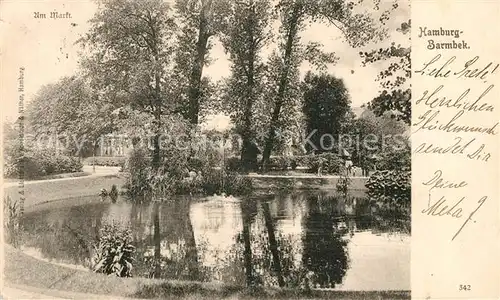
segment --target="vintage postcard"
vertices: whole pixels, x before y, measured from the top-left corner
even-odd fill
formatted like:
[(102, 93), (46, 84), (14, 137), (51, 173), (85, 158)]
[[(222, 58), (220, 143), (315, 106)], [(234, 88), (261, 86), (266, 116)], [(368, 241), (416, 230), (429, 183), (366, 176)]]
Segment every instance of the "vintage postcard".
[(393, 0), (0, 0), (1, 51), (0, 56), (2, 147), (2, 274), (0, 298), (12, 299), (500, 299), (499, 115), (496, 107), (500, 94), (496, 85), (500, 77), (500, 1)]

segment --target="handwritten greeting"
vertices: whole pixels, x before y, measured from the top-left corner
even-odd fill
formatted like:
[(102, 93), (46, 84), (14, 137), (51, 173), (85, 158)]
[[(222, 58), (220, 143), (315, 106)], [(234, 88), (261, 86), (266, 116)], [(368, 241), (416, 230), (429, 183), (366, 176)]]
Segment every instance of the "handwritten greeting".
[[(432, 140), (419, 139), (418, 144), (414, 145), (413, 154), (419, 156), (453, 156), (464, 161), (472, 161), (478, 164), (487, 164), (495, 154), (496, 149), (488, 143), (488, 136), (498, 135), (498, 121), (493, 115), (497, 113), (494, 95), (495, 85), (493, 79), (500, 66), (498, 62), (485, 60), (474, 53), (474, 47), (462, 39), (463, 31), (458, 28), (430, 28), (420, 26), (418, 38), (427, 45), (428, 54), (423, 61), (415, 61), (413, 73), (429, 83), (423, 91), (417, 91), (415, 103), (417, 114), (412, 125), (414, 133), (422, 133), (434, 136)], [(471, 185), (468, 181), (469, 174), (465, 174), (457, 180), (460, 174), (453, 173), (453, 179), (437, 165), (434, 169), (430, 168), (423, 171), (429, 173), (421, 183), (428, 192), (428, 199), (419, 213), (429, 217), (435, 217), (457, 223), (457, 229), (451, 237), (452, 241), (458, 238), (463, 231), (471, 224), (479, 222), (481, 210), (485, 208), (491, 197), (487, 194), (479, 194), (473, 198), (465, 191), (472, 188), (482, 191), (479, 187)], [(436, 139), (437, 134), (440, 138)]]

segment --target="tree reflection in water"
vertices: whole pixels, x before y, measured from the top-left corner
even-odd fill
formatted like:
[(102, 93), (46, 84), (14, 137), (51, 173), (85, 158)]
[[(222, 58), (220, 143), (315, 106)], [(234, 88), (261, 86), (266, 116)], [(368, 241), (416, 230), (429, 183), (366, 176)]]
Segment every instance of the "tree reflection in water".
[(252, 260), (251, 237), (250, 228), (252, 223), (255, 218), (256, 214), (256, 206), (254, 201), (243, 201), (241, 203), (242, 219), (243, 223), (242, 236), (244, 247), (244, 266), (247, 286), (252, 286), (256, 284), (253, 267)]
[(269, 246), (272, 256), (274, 271), (276, 275), (278, 282), (279, 287), (283, 287), (285, 284), (283, 277), (282, 269), (281, 264), (281, 260), (278, 248), (278, 243), (275, 235), (275, 231), (274, 226), (269, 207), (269, 203), (261, 201), (263, 212), (264, 218), (267, 231), (269, 243)]
[[(276, 218), (272, 216), (269, 203), (264, 201), (260, 202), (260, 212), (258, 209), (257, 200), (246, 200), (241, 202), (243, 227), (239, 241), (244, 247), (235, 246), (231, 251), (243, 251), (243, 268), (245, 272), (246, 284), (250, 286), (255, 285), (290, 287), (298, 287), (308, 283), (316, 287), (331, 288), (342, 282), (348, 268), (347, 242), (346, 237), (347, 231), (340, 229), (341, 216), (338, 211), (338, 204), (336, 198), (315, 195), (307, 198), (307, 208), (302, 226), (303, 234), (301, 238), (291, 234), (285, 235), (277, 229), (275, 224)], [(227, 255), (233, 259), (239, 259), (240, 255)], [(298, 262), (296, 258), (302, 256), (302, 260)]]
[(303, 262), (304, 266), (310, 273), (311, 285), (324, 288), (328, 287), (333, 288), (336, 284), (340, 284), (348, 268), (347, 241), (343, 238), (347, 233), (341, 230), (339, 224), (341, 220), (340, 215), (336, 213), (334, 207), (338, 200), (334, 198), (319, 195), (308, 197), (307, 201), (309, 211), (304, 221), (303, 246)]
[(93, 249), (92, 244), (99, 239), (99, 229), (101, 226), (103, 211), (101, 205), (90, 205), (76, 206), (64, 208), (56, 211), (43, 211), (32, 213), (29, 218), (24, 219), (24, 231), (25, 247), (32, 247), (40, 251), (42, 257), (60, 262), (90, 267), (90, 259)]
[[(185, 199), (173, 199), (172, 201), (158, 202), (153, 202), (148, 206), (140, 205), (132, 209), (132, 227), (134, 230), (135, 242), (137, 246), (137, 257), (136, 274), (148, 277), (188, 280), (203, 280), (199, 270), (198, 253), (203, 247), (197, 247), (194, 238), (194, 233), (189, 215), (190, 199)], [(142, 211), (147, 208), (146, 214)]]

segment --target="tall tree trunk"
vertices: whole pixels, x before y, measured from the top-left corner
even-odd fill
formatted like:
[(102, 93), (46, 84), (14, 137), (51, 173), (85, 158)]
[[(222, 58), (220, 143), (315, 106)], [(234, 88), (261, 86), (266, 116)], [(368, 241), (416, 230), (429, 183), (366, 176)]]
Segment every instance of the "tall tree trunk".
[(280, 258), (279, 253), (278, 246), (274, 230), (274, 226), (270, 212), (269, 205), (267, 202), (261, 202), (264, 214), (266, 229), (267, 227), (270, 248), (273, 259), (273, 266), (275, 271), (277, 275), (278, 283), (280, 287), (284, 287), (285, 283), (283, 278)]
[[(251, 119), (253, 103), (252, 93), (251, 93), (247, 100), (245, 111), (245, 119), (242, 139), (243, 139), (241, 154), (241, 159), (243, 166), (245, 172), (255, 171), (257, 164), (257, 154), (254, 146), (252, 142), (252, 138)], [(252, 81), (251, 86), (249, 86), (249, 90), (253, 90), (253, 77), (251, 80), (249, 77), (249, 82)]]
[(290, 20), (289, 29), (287, 35), (287, 39), (285, 47), (284, 62), (283, 60), (284, 65), (282, 71), (279, 82), (278, 92), (275, 101), (275, 105), (272, 113), (269, 130), (266, 139), (263, 154), (261, 165), (264, 172), (267, 171), (267, 167), (272, 150), (276, 131), (278, 128), (278, 123), (281, 110), (285, 96), (285, 92), (288, 84), (288, 78), (292, 62), (293, 46), (294, 40), (297, 38), (300, 13), (302, 6), (301, 4), (295, 4), (293, 10)]
[[(154, 142), (153, 157), (152, 161), (153, 169), (155, 171), (159, 169), (161, 159), (160, 150), (160, 137), (159, 128), (157, 128), (154, 138), (153, 144)], [(158, 127), (160, 126), (159, 124)]]
[(189, 110), (189, 120), (192, 125), (197, 125), (199, 120), (200, 99), (201, 93), (201, 81), (203, 69), (205, 62), (205, 57), (207, 50), (209, 36), (208, 27), (208, 22), (206, 14), (211, 5), (211, 1), (201, 4), (204, 6), (200, 13), (200, 21), (198, 29), (198, 39), (196, 47), (196, 55), (194, 63), (192, 67), (189, 81), (189, 99), (190, 103)]
[[(255, 89), (255, 77), (254, 79), (255, 69), (254, 63), (255, 61), (255, 51), (254, 47), (249, 49), (250, 53), (248, 58), (247, 89), (247, 96), (245, 108), (245, 115), (243, 133), (242, 139), (243, 139), (241, 155), (241, 160), (243, 163), (244, 171), (247, 172), (252, 171), (256, 171), (257, 163), (257, 155), (255, 147), (252, 143), (252, 113), (253, 105), (255, 101), (254, 97), (255, 95), (254, 91)], [(249, 44), (255, 45), (254, 40), (253, 34), (250, 35), (251, 43)]]
[(160, 166), (161, 157), (160, 156), (160, 142), (161, 128), (162, 126), (161, 121), (162, 109), (161, 86), (161, 79), (160, 72), (158, 64), (159, 58), (158, 50), (155, 47), (156, 51), (154, 53), (156, 64), (156, 68), (154, 77), (155, 83), (155, 105), (154, 109), (155, 127), (155, 134), (153, 143), (154, 145), (152, 164), (154, 172), (158, 170)]
[(95, 167), (96, 159), (95, 160), (97, 149), (97, 142), (94, 142), (94, 143), (92, 151), (92, 165), (93, 173), (95, 173), (96, 169)]

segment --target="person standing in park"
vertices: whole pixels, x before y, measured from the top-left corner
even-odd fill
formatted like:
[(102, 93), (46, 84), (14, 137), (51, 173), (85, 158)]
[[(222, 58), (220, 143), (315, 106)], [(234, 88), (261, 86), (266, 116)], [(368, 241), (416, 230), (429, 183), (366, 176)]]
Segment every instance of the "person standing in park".
[(343, 149), (342, 150), (342, 157), (344, 160), (344, 167), (346, 171), (347, 175), (350, 175), (352, 171), (353, 163), (351, 159), (351, 155), (350, 154), (347, 150)]
[(353, 164), (352, 160), (351, 160), (350, 156), (347, 156), (345, 159), (345, 167), (347, 174), (347, 175), (351, 175)]

